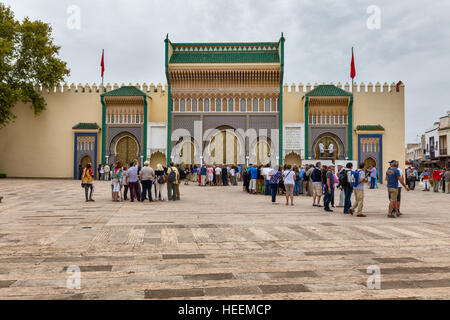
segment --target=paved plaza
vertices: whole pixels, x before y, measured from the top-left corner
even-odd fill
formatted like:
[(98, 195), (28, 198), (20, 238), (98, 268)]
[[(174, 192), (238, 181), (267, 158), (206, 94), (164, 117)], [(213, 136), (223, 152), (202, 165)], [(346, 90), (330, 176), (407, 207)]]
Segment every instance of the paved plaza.
[[(369, 217), (359, 218), (341, 214), (343, 208), (337, 208), (335, 213), (325, 213), (322, 209), (311, 207), (311, 197), (295, 197), (295, 206), (284, 206), (284, 198), (278, 197), (279, 205), (271, 205), (269, 197), (245, 194), (240, 187), (215, 187), (181, 186), (181, 202), (112, 203), (110, 182), (95, 182), (95, 202), (86, 203), (80, 181), (62, 180), (0, 179), (0, 196), (4, 196), (0, 209), (0, 299), (267, 299), (450, 299), (450, 195), (417, 190), (402, 194), (402, 218), (386, 219), (387, 193), (384, 185), (377, 190), (366, 190), (364, 211)], [(380, 267), (381, 289), (369, 290), (367, 284), (369, 266)], [(67, 279), (73, 276), (71, 265), (81, 269), (80, 289), (67, 289)]]

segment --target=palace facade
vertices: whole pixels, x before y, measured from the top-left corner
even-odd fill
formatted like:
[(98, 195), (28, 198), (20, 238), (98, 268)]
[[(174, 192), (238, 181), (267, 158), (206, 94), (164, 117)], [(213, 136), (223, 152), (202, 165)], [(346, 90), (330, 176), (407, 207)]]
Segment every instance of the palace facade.
[(135, 159), (142, 162), (148, 159), (153, 167), (158, 163), (211, 164), (298, 164), (320, 160), (327, 163), (343, 160), (376, 165), (379, 170), (385, 169), (389, 160), (396, 159), (404, 163), (404, 84), (355, 84), (351, 89), (349, 84), (284, 84), (284, 36), (276, 42), (242, 43), (174, 43), (165, 38), (165, 69), (167, 84), (106, 85), (104, 90), (96, 85), (65, 85), (50, 89), (37, 87), (47, 102), (47, 110), (35, 117), (30, 107), (20, 103), (14, 108), (17, 120), (0, 130), (0, 173), (5, 173), (10, 177), (32, 177), (77, 178), (79, 166), (91, 162), (97, 170), (99, 163), (112, 163), (119, 160), (125, 164)]

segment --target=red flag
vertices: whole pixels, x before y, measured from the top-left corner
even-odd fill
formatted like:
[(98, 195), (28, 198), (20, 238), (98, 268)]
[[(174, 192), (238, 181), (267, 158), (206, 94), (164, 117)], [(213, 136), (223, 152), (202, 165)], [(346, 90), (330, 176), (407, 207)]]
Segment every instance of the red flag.
[(356, 74), (354, 59), (353, 50), (353, 46), (352, 48), (352, 52), (351, 67), (351, 68), (350, 76), (353, 80)]
[(105, 70), (104, 65), (104, 50), (102, 50), (101, 66), (101, 76), (103, 79), (104, 72), (104, 68)]

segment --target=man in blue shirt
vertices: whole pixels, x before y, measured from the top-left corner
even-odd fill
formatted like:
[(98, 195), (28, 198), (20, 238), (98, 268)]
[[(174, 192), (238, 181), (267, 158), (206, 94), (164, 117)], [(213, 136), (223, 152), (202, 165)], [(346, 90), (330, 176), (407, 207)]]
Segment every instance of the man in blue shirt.
[(205, 164), (203, 164), (200, 171), (201, 175), (201, 186), (205, 186), (206, 185), (207, 169)]
[(299, 173), (299, 194), (303, 194), (303, 185), (304, 181), (305, 171), (304, 167), (301, 167), (301, 169)]
[[(397, 170), (398, 165), (398, 161), (393, 160), (389, 162), (390, 166), (386, 172), (386, 178), (389, 198), (390, 202), (389, 201), (388, 216), (390, 218), (395, 218), (396, 216), (400, 216), (399, 209), (398, 195), (399, 183), (409, 192), (409, 189), (404, 182), (404, 180), (398, 168)], [(394, 209), (396, 215), (391, 213)]]
[(251, 168), (250, 169), (250, 193), (256, 194), (257, 174), (258, 171), (256, 165), (251, 165), (250, 163)]

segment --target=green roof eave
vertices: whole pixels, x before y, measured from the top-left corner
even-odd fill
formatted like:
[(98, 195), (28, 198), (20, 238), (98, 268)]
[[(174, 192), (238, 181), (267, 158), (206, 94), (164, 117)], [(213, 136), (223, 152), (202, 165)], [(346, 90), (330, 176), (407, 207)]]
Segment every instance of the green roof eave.
[(173, 64), (174, 63), (279, 63), (280, 61), (279, 55), (277, 51), (272, 51), (270, 52), (203, 52), (205, 53), (199, 52), (179, 53), (177, 52), (172, 54), (171, 58), (169, 63)]
[(79, 123), (72, 127), (72, 129), (77, 130), (97, 130), (101, 128), (96, 124), (98, 123)]
[(311, 97), (318, 96), (316, 97), (329, 96), (341, 96), (339, 97), (346, 96), (352, 96), (352, 93), (344, 90), (333, 85), (320, 85), (315, 88), (307, 93), (305, 96)]
[(177, 47), (203, 47), (224, 46), (265, 46), (269, 45), (273, 46), (274, 45), (278, 47), (279, 43), (280, 42), (249, 42), (223, 43), (172, 43), (171, 41), (172, 46)]
[(117, 89), (112, 90), (102, 94), (101, 96), (103, 97), (108, 96), (140, 96), (144, 97), (148, 96), (142, 91), (134, 86), (124, 86)]
[(385, 130), (384, 127), (378, 124), (379, 125), (358, 125), (356, 128), (357, 131), (383, 131)]

